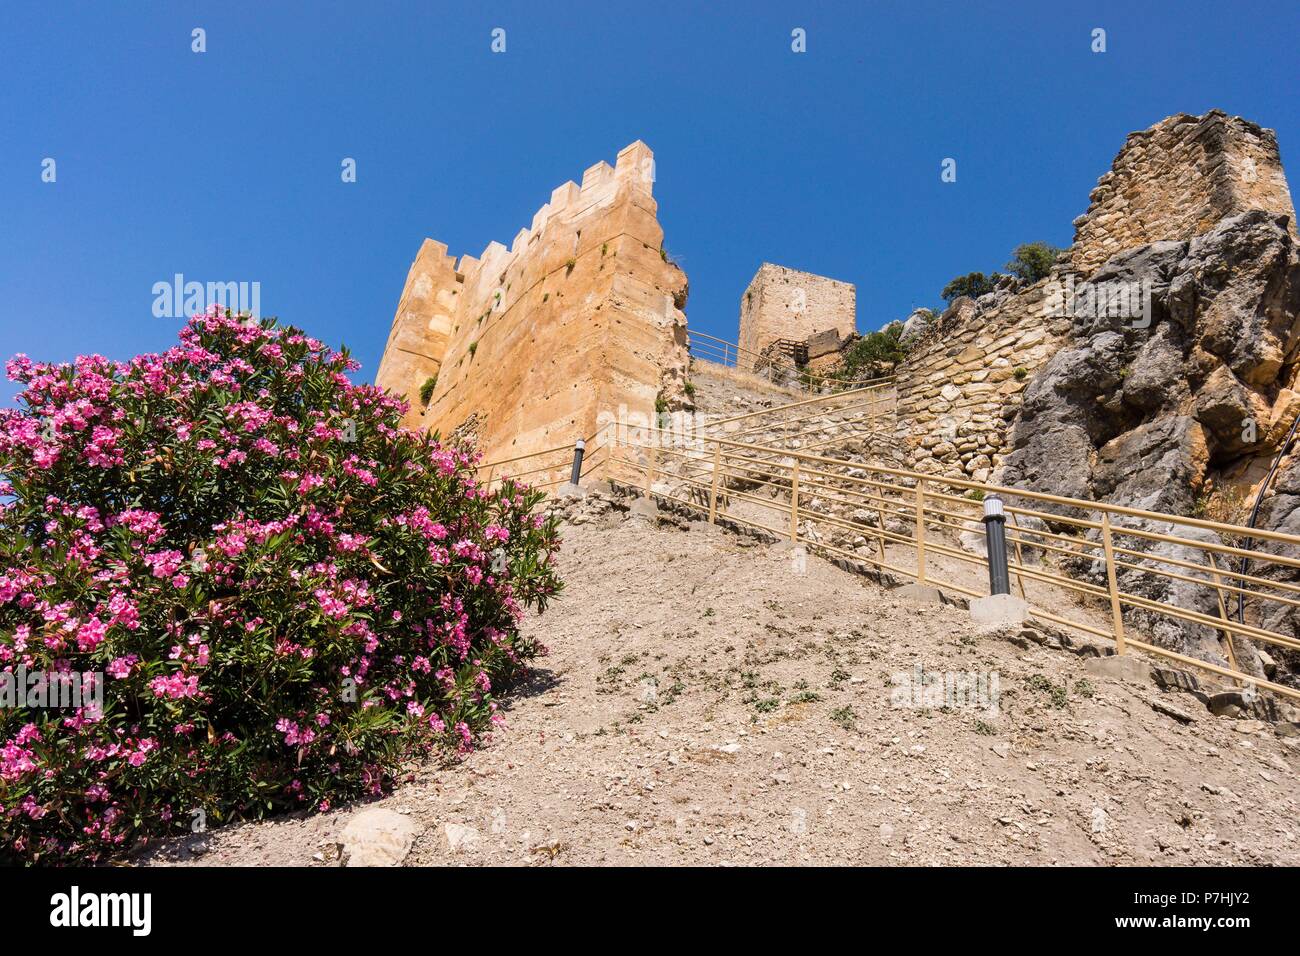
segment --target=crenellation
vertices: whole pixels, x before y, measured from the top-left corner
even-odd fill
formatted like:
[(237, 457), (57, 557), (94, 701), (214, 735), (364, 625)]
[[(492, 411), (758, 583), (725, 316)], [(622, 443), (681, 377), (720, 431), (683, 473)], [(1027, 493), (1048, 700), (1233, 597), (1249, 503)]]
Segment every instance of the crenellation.
[(427, 408), (418, 400), (419, 380), (386, 356), (378, 383), (404, 393), (411, 404), (405, 424), (448, 432), (473, 421), (481, 448), (490, 459), (508, 449), (514, 456), (590, 434), (602, 409), (617, 412), (620, 405), (651, 414), (661, 393), (678, 399), (685, 379), (685, 317), (673, 300), (684, 301), (685, 275), (658, 254), (663, 240), (649, 181), (639, 173), (652, 167), (653, 153), (639, 141), (620, 151), (618, 168), (601, 161), (585, 171), (582, 187), (571, 181), (558, 186), (534, 216), (532, 228), (519, 230), (509, 250), (498, 242), (489, 243), (479, 260), (467, 255), (460, 260), (460, 294), (442, 348), (437, 382)]
[(612, 181), (614, 177), (614, 168), (602, 160), (593, 165), (584, 171), (581, 187), (581, 192), (586, 193), (590, 190), (596, 190)]
[(537, 234), (543, 229), (551, 213), (551, 206), (549, 202), (541, 207), (534, 215), (532, 221), (530, 229), (530, 233)]
[(580, 194), (580, 187), (574, 181), (568, 181), (552, 191), (550, 204), (553, 214), (558, 214), (568, 208), (577, 201)]
[(615, 168), (615, 178), (628, 182), (635, 188), (651, 193), (653, 189), (654, 169), (653, 153), (646, 144), (638, 140), (621, 150), (617, 156)]

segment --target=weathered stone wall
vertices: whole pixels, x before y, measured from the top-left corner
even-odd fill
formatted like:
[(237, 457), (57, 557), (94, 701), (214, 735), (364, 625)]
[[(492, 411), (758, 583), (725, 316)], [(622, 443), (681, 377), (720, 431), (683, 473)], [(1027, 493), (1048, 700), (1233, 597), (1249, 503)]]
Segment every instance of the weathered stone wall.
[(753, 368), (757, 356), (766, 346), (779, 339), (804, 340), (818, 332), (835, 329), (843, 339), (856, 332), (856, 291), (853, 284), (769, 263), (762, 263), (740, 300), (739, 343), (741, 350), (739, 362), (742, 368)]
[[(377, 383), (405, 394), (412, 405), (405, 424), (447, 433), (462, 426), (476, 435), (486, 460), (527, 454), (593, 434), (600, 411), (652, 414), (659, 395), (678, 400), (685, 381), (685, 275), (661, 254), (663, 235), (652, 194), (653, 153), (639, 141), (620, 151), (615, 168), (602, 161), (585, 171), (582, 184), (564, 183), (516, 237), (510, 249), (493, 242), (478, 259), (466, 255), (452, 271), (441, 244), (426, 242), (408, 277)], [(438, 379), (427, 408), (420, 403), (419, 388), (435, 367)]]
[(420, 387), (427, 380), (438, 375), (451, 333), (463, 277), (457, 273), (454, 257), (448, 255), (446, 245), (426, 238), (410, 269), (376, 377), (377, 382), (407, 395), (412, 406), (405, 423), (413, 426), (418, 423), (424, 409), (419, 398)]
[(981, 298), (979, 307), (969, 300), (957, 300), (924, 335), (898, 370), (899, 440), (910, 446), (912, 467), (926, 473), (983, 480), (992, 476), (1009, 447), (1009, 424), (1019, 412), (1021, 391), (1068, 340), (1072, 322), (1063, 305), (1071, 298), (1056, 281), (1073, 272), (1088, 278), (1099, 274), (1101, 265), (1121, 252), (1168, 239), (1183, 243), (1214, 228), (1223, 218), (1254, 208), (1291, 216), (1289, 228), (1295, 234), (1294, 214), (1273, 131), (1213, 110), (1201, 118), (1180, 113), (1129, 137), (1110, 171), (1100, 178), (1088, 211), (1076, 221), (1076, 242), (1057, 263), (1055, 276), (1009, 297), (1004, 294)]
[(1075, 241), (1062, 265), (1086, 277), (1119, 251), (1162, 240), (1186, 240), (1209, 230), (1222, 219), (1254, 208), (1292, 216), (1291, 233), (1296, 236), (1294, 212), (1274, 131), (1214, 109), (1201, 117), (1178, 113), (1143, 131), (1131, 133), (1109, 172), (1102, 176), (1092, 193), (1088, 210), (1075, 221)]
[(1051, 357), (1070, 328), (1069, 318), (1046, 319), (1046, 280), (984, 312), (969, 299), (957, 299), (915, 347), (897, 373), (897, 437), (908, 451), (912, 468), (923, 473), (986, 481), (1008, 445), (1007, 432), (1020, 401), (1020, 395), (1033, 372)]

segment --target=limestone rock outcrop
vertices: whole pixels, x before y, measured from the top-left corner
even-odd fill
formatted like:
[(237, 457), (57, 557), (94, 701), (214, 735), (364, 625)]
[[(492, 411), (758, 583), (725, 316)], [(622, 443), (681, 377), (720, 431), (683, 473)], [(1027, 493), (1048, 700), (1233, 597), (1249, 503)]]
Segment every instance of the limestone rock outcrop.
[(1212, 471), (1231, 473), (1241, 459), (1271, 452), (1287, 427), (1300, 344), (1300, 260), (1285, 217), (1256, 210), (1224, 220), (1214, 230), (1187, 242), (1161, 242), (1119, 254), (1091, 276), (1092, 283), (1149, 283), (1151, 311), (1149, 326), (1137, 317), (1090, 313), (1073, 316), (1066, 342), (1030, 381), (1012, 431), (1011, 449), (1002, 462), (998, 480), (1020, 487), (1074, 496), (1187, 515), (1192, 513)]
[[(1250, 499), (1260, 468), (1270, 462), (1298, 409), (1293, 389), (1300, 366), (1300, 254), (1288, 228), (1288, 217), (1257, 210), (1227, 218), (1210, 231), (1185, 242), (1159, 242), (1118, 254), (1089, 277), (1092, 284), (1137, 285), (1150, 292), (1149, 314), (1111, 315), (1094, 308), (1073, 316), (1066, 342), (1031, 380), (1011, 431), (1011, 447), (994, 479), (999, 484), (1181, 515), (1201, 515), (1214, 496), (1236, 486), (1235, 503)], [(1128, 568), (1120, 573), (1121, 589), (1214, 616), (1219, 612), (1213, 591), (1199, 585), (1161, 579)], [(1221, 660), (1220, 642), (1214, 629), (1153, 616), (1146, 626), (1166, 646), (1206, 659)], [(1152, 556), (1204, 561), (1179, 546), (1132, 539), (1125, 543)], [(1123, 519), (1119, 526), (1168, 533), (1171, 529), (1151, 520)], [(1238, 523), (1247, 519), (1238, 511), (1217, 516)], [(1088, 572), (1100, 581), (1105, 569), (1097, 565)]]
[[(1271, 495), (1262, 502), (1256, 526), (1269, 530), (1300, 536), (1300, 448), (1293, 448), (1290, 455), (1282, 460), (1273, 483)], [(1267, 608), (1259, 624), (1263, 627), (1283, 633), (1300, 634), (1300, 608), (1279, 605)], [(1262, 567), (1250, 566), (1248, 571), (1272, 580), (1300, 583), (1300, 570), (1273, 565)], [(1278, 658), (1285, 671), (1292, 675), (1300, 674), (1300, 652), (1270, 647), (1269, 652)], [(1284, 544), (1255, 539), (1252, 545), (1255, 549), (1293, 559), (1300, 558), (1293, 550)]]

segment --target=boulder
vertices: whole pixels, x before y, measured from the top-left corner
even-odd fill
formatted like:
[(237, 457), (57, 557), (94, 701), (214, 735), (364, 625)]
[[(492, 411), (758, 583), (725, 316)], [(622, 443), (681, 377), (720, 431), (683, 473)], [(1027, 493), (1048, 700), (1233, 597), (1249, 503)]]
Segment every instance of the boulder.
[(375, 867), (400, 865), (407, 856), (416, 837), (422, 832), (423, 828), (409, 817), (386, 808), (372, 807), (353, 814), (342, 832), (340, 863), (348, 867), (365, 866)]
[[(1219, 365), (1210, 374), (1195, 396), (1194, 415), (1206, 431), (1212, 461), (1218, 463), (1232, 460), (1259, 443), (1270, 412), (1267, 401), (1247, 388), (1226, 365)], [(1253, 429), (1247, 429), (1247, 422), (1254, 423)]]
[(931, 323), (931, 315), (926, 310), (914, 310), (904, 322), (898, 341), (900, 346), (908, 346), (923, 335)]
[(1146, 510), (1186, 515), (1191, 513), (1202, 486), (1208, 455), (1204, 431), (1195, 419), (1178, 415), (1156, 418), (1120, 435), (1096, 451), (1089, 498)]

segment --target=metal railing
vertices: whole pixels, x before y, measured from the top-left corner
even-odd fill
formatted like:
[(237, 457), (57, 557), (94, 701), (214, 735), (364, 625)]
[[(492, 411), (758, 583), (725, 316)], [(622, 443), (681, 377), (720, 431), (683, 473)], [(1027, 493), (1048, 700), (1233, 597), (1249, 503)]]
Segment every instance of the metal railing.
[[(697, 438), (686, 445), (673, 433), (649, 428), (637, 436), (608, 434), (608, 474), (615, 480), (701, 513), (711, 522), (725, 519), (868, 567), (939, 586), (969, 597), (983, 597), (987, 558), (953, 543), (954, 535), (984, 536), (981, 499), (994, 492), (1004, 499), (1009, 524), (1007, 540), (1015, 556), (1008, 566), (1035, 618), (1111, 641), (1119, 654), (1134, 649), (1300, 701), (1300, 691), (1239, 669), (1234, 641), (1243, 638), (1293, 650), (1300, 649), (1297, 635), (1273, 626), (1300, 603), (1300, 536), (920, 473), (717, 436)], [(1134, 635), (1169, 625), (1196, 638), (1217, 633), (1228, 667), (1162, 647)], [(1289, 547), (1295, 558), (1237, 546), (1249, 537)], [(1225, 605), (1235, 595), (1247, 601), (1246, 622), (1235, 621)], [(1230, 570), (1230, 558), (1249, 558), (1254, 574)], [(1171, 591), (1180, 592), (1181, 604), (1160, 600)], [(1196, 601), (1206, 601), (1210, 610), (1197, 610)]]
[[(823, 444), (836, 438), (825, 439), (825, 433), (853, 424), (856, 430), (851, 437), (892, 438), (892, 426), (878, 431), (863, 426), (878, 419), (892, 419), (896, 404), (892, 382), (887, 380), (849, 391), (836, 392), (723, 418), (710, 419), (691, 413), (691, 431), (675, 431), (658, 426), (658, 430), (689, 442), (706, 436), (753, 440), (762, 433), (776, 436), (775, 440), (788, 440)], [(568, 481), (574, 444), (566, 444), (479, 464), (478, 475), (491, 490), (507, 477), (517, 480), (527, 479), (532, 487), (552, 487)], [(610, 453), (606, 438), (654, 426), (648, 415), (643, 422), (615, 423), (601, 428), (584, 440), (585, 449), (581, 469), (582, 477), (603, 472)], [(660, 418), (671, 421), (672, 416), (666, 413)]]
[[(485, 489), (490, 491), (500, 487), (505, 480), (513, 480), (533, 488), (546, 489), (567, 483), (571, 480), (575, 453), (576, 441), (517, 456), (481, 463), (477, 467), (477, 474)], [(598, 432), (583, 441), (583, 452), (580, 462), (580, 479), (594, 477), (606, 467), (609, 457), (609, 449), (603, 441), (592, 442), (603, 432)]]
[(867, 379), (855, 379), (842, 377), (833, 372), (817, 372), (800, 367), (788, 359), (765, 355), (720, 338), (691, 330), (688, 334), (688, 348), (691, 356), (750, 373), (775, 385), (807, 392), (852, 389), (893, 380), (891, 375)]

